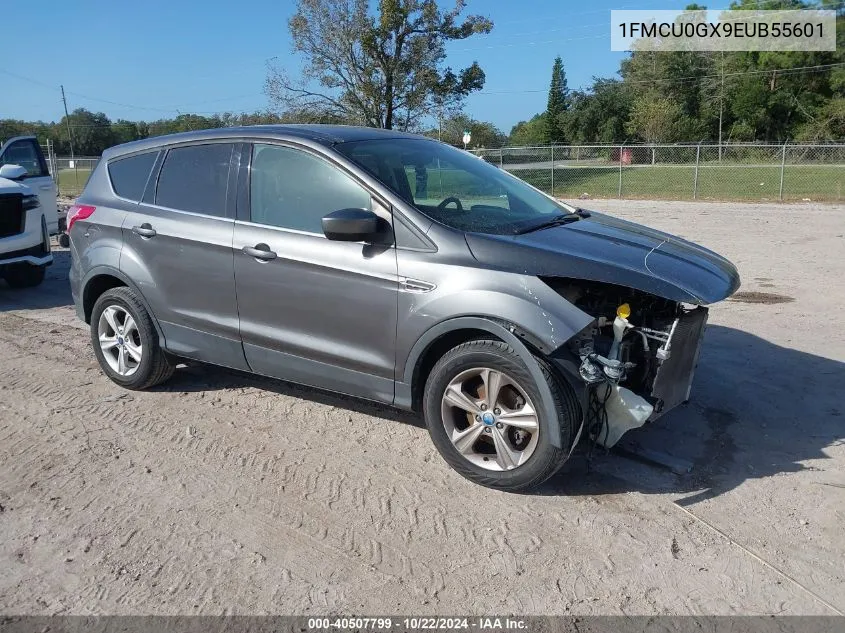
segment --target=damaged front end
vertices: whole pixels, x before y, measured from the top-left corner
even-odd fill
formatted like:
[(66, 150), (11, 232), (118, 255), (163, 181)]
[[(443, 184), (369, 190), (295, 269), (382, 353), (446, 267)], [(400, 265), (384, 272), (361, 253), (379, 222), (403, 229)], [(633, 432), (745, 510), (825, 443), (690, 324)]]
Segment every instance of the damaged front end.
[(685, 304), (614, 284), (566, 279), (544, 278), (544, 282), (570, 303), (595, 319), (591, 324), (568, 341), (567, 348), (580, 362), (578, 373), (588, 389), (585, 423), (586, 430), (592, 440), (607, 447), (613, 446), (625, 432), (657, 418), (688, 399), (708, 315), (707, 308)]

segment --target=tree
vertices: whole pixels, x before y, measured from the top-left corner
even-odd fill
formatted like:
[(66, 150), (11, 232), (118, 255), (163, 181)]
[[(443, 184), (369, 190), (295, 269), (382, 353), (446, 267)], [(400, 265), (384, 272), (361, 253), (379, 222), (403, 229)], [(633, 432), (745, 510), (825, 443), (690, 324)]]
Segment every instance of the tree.
[(615, 143), (624, 141), (627, 137), (625, 130), (625, 125), (629, 118), (631, 107), (631, 92), (621, 81), (610, 79), (594, 78), (592, 87), (587, 92), (577, 91), (571, 94), (569, 107), (559, 118), (558, 125), (567, 138), (576, 143)]
[(19, 120), (9, 119), (2, 119), (0, 122), (0, 144), (12, 137), (24, 135), (32, 133), (30, 126), (27, 122)]
[(798, 140), (813, 142), (834, 139), (845, 139), (845, 98), (835, 97), (818, 110), (812, 120), (804, 124), (797, 129), (796, 136)]
[(647, 143), (671, 142), (676, 140), (679, 121), (682, 113), (679, 105), (671, 99), (658, 97), (640, 98), (634, 102), (629, 121), (626, 127), (627, 131), (638, 136)]
[(554, 62), (545, 119), (546, 125), (546, 143), (565, 143), (565, 136), (560, 125), (561, 118), (568, 108), (569, 94), (566, 77), (561, 57), (557, 56)]
[(115, 144), (115, 139), (110, 120), (104, 113), (93, 113), (83, 108), (78, 108), (67, 117), (63, 117), (55, 128), (58, 138), (57, 153), (69, 153), (70, 147), (70, 140), (68, 136), (68, 128), (70, 126), (75, 154), (79, 156), (98, 156), (107, 148)]
[(638, 50), (632, 53), (630, 58), (622, 62), (621, 71), (625, 85), (631, 94), (632, 101), (642, 104), (653, 102), (659, 99), (668, 99), (678, 105), (677, 131), (679, 136), (697, 140), (707, 135), (703, 124), (701, 111), (703, 83), (706, 76), (715, 74), (713, 70), (712, 54), (693, 51)]
[(289, 22), (294, 51), (304, 56), (305, 64), (300, 80), (293, 80), (284, 68), (275, 63), (270, 64), (264, 90), (273, 105), (282, 110), (305, 111), (322, 117), (387, 129), (419, 128), (421, 117), (439, 110), (456, 110), (467, 95), (484, 87), (485, 74), (476, 62), (457, 72), (444, 66), (446, 42), (462, 40), (479, 33), (489, 33), (494, 25), (489, 19), (475, 14), (459, 19), (466, 5), (465, 0), (456, 0), (453, 10), (442, 11), (435, 0), (379, 0), (377, 10), (370, 13), (368, 0), (298, 0), (297, 11)]
[[(680, 105), (671, 99), (660, 97), (645, 97), (634, 101), (629, 121), (626, 127), (629, 133), (637, 135), (649, 144), (661, 142), (670, 142), (677, 139), (677, 133), (681, 124), (682, 110)], [(652, 148), (652, 164), (656, 157), (654, 148)]]
[(509, 136), (509, 145), (522, 146), (539, 145), (546, 142), (547, 136), (546, 113), (535, 114), (529, 121), (521, 121), (514, 125)]
[(465, 114), (461, 113), (442, 121), (442, 126), (425, 131), (425, 135), (459, 147), (463, 147), (462, 134), (466, 130), (471, 131), (471, 142), (469, 147), (476, 148), (494, 148), (501, 147), (506, 144), (508, 137), (491, 122), (475, 120)]
[(115, 144), (119, 144), (141, 139), (144, 137), (141, 136), (138, 123), (122, 119), (119, 119), (112, 124), (113, 136)]

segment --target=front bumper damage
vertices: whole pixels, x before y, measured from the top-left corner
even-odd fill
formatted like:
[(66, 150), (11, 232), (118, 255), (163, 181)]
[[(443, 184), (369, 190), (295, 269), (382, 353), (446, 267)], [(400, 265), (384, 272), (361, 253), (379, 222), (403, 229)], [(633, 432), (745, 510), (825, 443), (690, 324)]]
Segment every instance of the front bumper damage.
[[(592, 339), (581, 339), (582, 348), (571, 357), (581, 359), (577, 370), (583, 391), (582, 402), (584, 432), (595, 442), (607, 447), (613, 447), (624, 433), (649, 421), (655, 420), (688, 400), (706, 326), (709, 309), (700, 306), (693, 309), (684, 310), (675, 318), (667, 332), (640, 328), (625, 321), (626, 336), (642, 337), (644, 347), (652, 354), (651, 359), (657, 366), (648, 382), (634, 387), (628, 379), (637, 364), (620, 358), (620, 350), (612, 348), (606, 356), (596, 353), (592, 346)], [(573, 383), (571, 361), (567, 365), (569, 382)], [(557, 366), (563, 368), (559, 360)]]
[(668, 343), (669, 356), (659, 365), (650, 395), (657, 400), (650, 419), (654, 420), (689, 399), (690, 393), (708, 317), (708, 308), (699, 307), (684, 314), (675, 321)]

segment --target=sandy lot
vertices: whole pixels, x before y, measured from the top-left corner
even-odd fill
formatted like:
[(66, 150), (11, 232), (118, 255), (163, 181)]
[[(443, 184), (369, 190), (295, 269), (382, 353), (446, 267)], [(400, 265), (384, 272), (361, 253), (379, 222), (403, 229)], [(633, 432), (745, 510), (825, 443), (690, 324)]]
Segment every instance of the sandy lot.
[(180, 369), (170, 384), (151, 393), (126, 392), (107, 380), (96, 365), (84, 325), (75, 321), (67, 282), (68, 254), (60, 251), (43, 287), (22, 293), (0, 285), (0, 614), (488, 613), (549, 614), (841, 614), (845, 609), (845, 326), (845, 207), (594, 201), (588, 205), (697, 240), (734, 260), (743, 276), (743, 290), (781, 295), (790, 300), (772, 305), (733, 301), (714, 306), (691, 403), (632, 435), (634, 443), (693, 461), (693, 472), (681, 475), (612, 454), (573, 458), (560, 474), (534, 495), (512, 495), (475, 487), (451, 471), (435, 452), (420, 421), (410, 415), (309, 389), (201, 366)]

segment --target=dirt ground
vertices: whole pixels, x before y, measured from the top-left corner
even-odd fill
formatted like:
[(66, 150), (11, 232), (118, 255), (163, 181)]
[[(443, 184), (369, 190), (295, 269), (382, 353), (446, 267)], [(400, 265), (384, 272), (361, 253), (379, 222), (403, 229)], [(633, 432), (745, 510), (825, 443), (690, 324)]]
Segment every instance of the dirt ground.
[(43, 286), (24, 292), (0, 286), (0, 614), (459, 614), (841, 614), (845, 609), (845, 327), (845, 207), (591, 201), (587, 205), (676, 233), (719, 251), (738, 264), (745, 299), (714, 305), (690, 404), (631, 434), (632, 443), (692, 461), (693, 471), (682, 475), (613, 454), (574, 457), (558, 476), (533, 495), (505, 494), (472, 485), (450, 470), (436, 453), (419, 419), (390, 409), (305, 388), (206, 367), (182, 368), (168, 385), (146, 394), (124, 391), (103, 377), (94, 359), (85, 326), (75, 320), (67, 281), (68, 253), (60, 250)]

